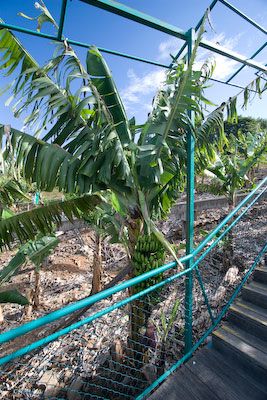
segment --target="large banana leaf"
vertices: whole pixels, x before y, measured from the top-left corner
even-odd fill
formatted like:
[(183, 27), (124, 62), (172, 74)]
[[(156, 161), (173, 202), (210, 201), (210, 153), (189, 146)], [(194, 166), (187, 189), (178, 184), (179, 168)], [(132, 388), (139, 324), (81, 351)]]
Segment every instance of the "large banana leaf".
[(90, 76), (93, 83), (97, 89), (102, 98), (106, 105), (108, 110), (112, 116), (114, 127), (118, 133), (120, 139), (123, 145), (128, 144), (132, 139), (129, 124), (125, 110), (121, 99), (111, 73), (104, 59), (101, 54), (95, 46), (91, 46), (87, 54), (87, 71)]
[[(62, 116), (52, 132), (55, 135), (62, 130), (67, 122), (72, 118), (76, 119), (78, 125), (85, 121), (78, 115), (73, 116), (73, 110), (80, 101), (79, 98), (72, 95), (69, 90), (70, 80), (65, 88), (61, 88), (60, 82), (53, 81), (49, 74), (53, 68), (55, 69), (65, 56), (68, 60), (65, 67), (69, 69), (69, 75), (78, 77), (82, 80), (82, 75), (85, 71), (81, 70), (81, 66), (74, 52), (70, 51), (66, 54), (63, 46), (61, 55), (55, 59), (54, 63), (49, 63), (42, 68), (27, 51), (13, 33), (6, 29), (0, 28), (0, 50), (3, 54), (0, 60), (0, 70), (4, 70), (6, 77), (10, 75), (17, 69), (19, 69), (18, 76), (11, 85), (12, 95), (6, 104), (9, 104), (14, 98), (18, 101), (13, 105), (13, 110), (16, 116), (20, 115), (27, 107), (28, 115), (25, 121), (26, 125), (35, 125), (41, 123), (40, 130), (47, 127), (49, 122), (53, 121)], [(48, 133), (46, 136), (51, 137)]]
[[(51, 191), (57, 186), (60, 190), (69, 193), (89, 193), (92, 189), (95, 191), (109, 187), (113, 187), (123, 191), (128, 188), (130, 190), (132, 179), (130, 166), (117, 134), (114, 130), (110, 131), (105, 127), (93, 128), (85, 127), (71, 143), (70, 141), (66, 147), (75, 146), (76, 151), (72, 154), (58, 145), (45, 142), (15, 129), (11, 129), (10, 133), (12, 145), (12, 150), (8, 142), (4, 156), (8, 157), (12, 151), (16, 160), (16, 165), (26, 179), (37, 183), (37, 186), (40, 190)], [(0, 124), (0, 135), (4, 130), (4, 126)]]
[(192, 71), (192, 67), (196, 57), (197, 50), (204, 28), (204, 23), (201, 28), (192, 53), (188, 67), (186, 69), (184, 60), (175, 65), (167, 75), (166, 88), (159, 93), (154, 102), (154, 106), (150, 116), (142, 131), (139, 142), (140, 146), (139, 149), (138, 160), (140, 168), (141, 185), (145, 188), (151, 186), (151, 184), (159, 184), (163, 173), (167, 172), (173, 175), (177, 175), (177, 170), (181, 170), (181, 175), (183, 175), (186, 162), (186, 133), (189, 131), (195, 135), (195, 128), (192, 124), (188, 114), (188, 110), (194, 111), (197, 117), (203, 114), (200, 105), (200, 100), (202, 95), (203, 85), (200, 79), (202, 74), (202, 71)]
[(0, 221), (0, 249), (7, 245), (8, 246), (16, 240), (23, 242), (35, 238), (36, 234), (40, 232), (45, 235), (54, 231), (55, 225), (62, 223), (63, 216), (72, 222), (76, 216), (76, 218), (81, 217), (81, 214), (91, 210), (98, 204), (100, 204), (102, 200), (100, 196), (96, 195), (86, 195), (84, 196), (64, 201), (54, 201), (45, 206), (40, 207), (14, 215), (9, 218)]
[[(12, 147), (7, 142), (4, 157), (8, 157), (12, 154), (16, 161), (16, 166), (22, 173), (26, 180), (37, 183), (39, 190), (51, 191), (56, 187), (66, 192), (73, 193), (88, 193), (90, 190), (90, 179), (85, 175), (79, 174), (79, 168), (81, 165), (81, 161), (73, 156), (56, 144), (47, 143), (23, 132), (12, 128), (10, 132)], [(0, 136), (4, 131), (4, 126), (0, 124)]]

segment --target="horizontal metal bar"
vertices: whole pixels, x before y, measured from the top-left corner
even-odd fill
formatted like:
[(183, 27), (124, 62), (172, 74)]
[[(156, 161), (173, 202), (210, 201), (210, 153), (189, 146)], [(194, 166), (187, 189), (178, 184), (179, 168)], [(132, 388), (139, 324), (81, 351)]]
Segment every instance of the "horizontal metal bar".
[(200, 43), (200, 47), (202, 47), (206, 49), (226, 57), (234, 60), (243, 64), (262, 71), (267, 72), (267, 67), (255, 61), (248, 59), (247, 57), (235, 52), (225, 48), (222, 46), (213, 43), (213, 42), (202, 39)]
[[(97, 47), (101, 52), (129, 59), (156, 66), (164, 68), (168, 68), (168, 65), (160, 63), (159, 62), (143, 58), (125, 53), (123, 53), (118, 51), (105, 48), (101, 47)], [(82, 47), (87, 48), (91, 47), (90, 46), (90, 45), (85, 43), (68, 39), (68, 43)]]
[[(243, 90), (246, 89), (246, 88), (240, 85), (231, 83), (228, 83), (224, 81), (219, 80), (214, 78), (210, 78), (209, 80), (222, 84), (224, 84), (228, 86), (235, 87)], [(248, 88), (249, 91), (254, 93), (258, 93), (258, 92), (252, 89), (250, 89)]]
[(192, 253), (193, 257), (194, 257), (202, 251), (205, 247), (224, 226), (230, 221), (245, 204), (249, 201), (264, 184), (267, 183), (267, 175), (256, 187), (256, 188), (251, 191), (237, 206), (234, 210), (231, 211), (215, 229), (200, 243)]
[[(113, 295), (114, 294), (138, 284), (144, 281), (160, 274), (177, 266), (177, 262), (173, 261), (160, 267), (128, 280), (127, 281), (81, 300), (77, 302), (62, 308), (51, 313), (47, 315), (37, 319), (29, 322), (21, 326), (4, 333), (0, 334), (0, 343), (4, 343), (17, 337), (25, 334), (40, 327), (53, 322), (83, 308), (91, 305)], [(187, 255), (178, 260), (183, 263), (192, 257), (191, 255)], [(184, 274), (183, 270), (180, 274)]]
[(235, 13), (242, 17), (244, 19), (259, 30), (266, 34), (267, 34), (267, 30), (260, 25), (245, 14), (231, 4), (227, 1), (223, 0), (219, 0), (221, 3), (230, 9)]
[[(117, 309), (122, 307), (135, 300), (153, 291), (158, 289), (167, 284), (185, 275), (193, 269), (189, 268), (177, 273), (170, 277), (146, 289), (128, 297), (108, 307), (97, 312), (96, 313), (54, 333), (45, 337), (26, 346), (1, 358), (0, 359), (0, 366), (16, 358), (24, 355), (59, 338), (84, 325), (88, 324), (97, 319)], [(10, 332), (18, 331), (18, 329), (35, 322), (41, 320), (46, 317), (41, 317), (37, 320), (31, 322), (20, 327), (4, 333), (0, 336), (0, 340), (4, 335), (8, 336), (7, 334)], [(3, 343), (16, 337), (20, 336), (25, 333), (22, 333), (5, 340), (1, 340), (0, 342)], [(51, 316), (57, 312), (61, 310), (51, 313), (47, 317)], [(99, 293), (100, 295), (106, 291), (104, 291)], [(68, 306), (63, 309), (64, 311)], [(33, 328), (32, 330), (37, 328)]]
[(134, 400), (142, 400), (148, 396), (151, 392), (153, 390), (161, 383), (171, 374), (179, 367), (190, 358), (197, 349), (206, 339), (212, 332), (221, 321), (225, 315), (229, 308), (232, 303), (239, 293), (241, 289), (248, 279), (251, 274), (258, 264), (263, 255), (267, 250), (267, 242), (262, 248), (252, 265), (233, 294), (216, 319), (214, 323), (197, 342), (190, 351), (186, 354), (180, 359), (168, 370), (158, 378)]
[(25, 28), (10, 24), (1, 22), (0, 24), (0, 28), (9, 29), (13, 31), (15, 31), (31, 35), (47, 39), (49, 39), (57, 41), (63, 41), (61, 40), (60, 40), (55, 36), (48, 34), (43, 34), (45, 33), (35, 31)]
[[(58, 42), (64, 42), (64, 39), (60, 39), (55, 36), (35, 31), (9, 24), (5, 23), (0, 23), (0, 28), (4, 28), (19, 32), (46, 39), (49, 39)], [(101, 52), (118, 56), (129, 59), (165, 68), (169, 68), (169, 66), (155, 61), (128, 54), (113, 50), (101, 47), (97, 47)], [(74, 45), (84, 48), (89, 48), (91, 45), (83, 42), (67, 39), (68, 43)]]
[(167, 23), (149, 15), (127, 6), (116, 1), (108, 0), (79, 0), (83, 2), (112, 13), (123, 17), (141, 24), (173, 36), (175, 36), (181, 39), (186, 40), (187, 36), (186, 32), (180, 29), (173, 25)]
[[(110, 0), (79, 0), (91, 5), (105, 10), (141, 24), (184, 40), (187, 41), (187, 32), (185, 32), (176, 27), (151, 16), (129, 7), (116, 1)], [(213, 43), (204, 39), (200, 41), (200, 46), (206, 49), (229, 58), (256, 69), (267, 72), (267, 67), (256, 62), (248, 59), (244, 56)]]
[[(250, 58), (250, 59), (254, 59), (267, 45), (267, 42), (266, 42), (254, 53), (253, 54)], [(229, 83), (244, 67), (245, 69), (245, 65), (242, 65), (239, 69), (230, 76), (226, 82), (227, 83)]]
[[(170, 65), (163, 64), (156, 61), (151, 60), (124, 53), (115, 50), (107, 49), (102, 47), (98, 47), (99, 51), (128, 59), (134, 60), (140, 62), (168, 69)], [(16, 26), (11, 24), (4, 23), (0, 23), (0, 28), (4, 28), (38, 37), (62, 43), (65, 39), (58, 39), (58, 37), (51, 35)], [(92, 45), (86, 43), (70, 39), (67, 39), (68, 43), (84, 48), (88, 48)], [(222, 81), (211, 78), (210, 80), (216, 82), (224, 84), (228, 84), (227, 82)], [(230, 86), (237, 87), (242, 89), (246, 89), (244, 87), (234, 84), (229, 83)], [(265, 66), (267, 72), (267, 65), (266, 67)]]

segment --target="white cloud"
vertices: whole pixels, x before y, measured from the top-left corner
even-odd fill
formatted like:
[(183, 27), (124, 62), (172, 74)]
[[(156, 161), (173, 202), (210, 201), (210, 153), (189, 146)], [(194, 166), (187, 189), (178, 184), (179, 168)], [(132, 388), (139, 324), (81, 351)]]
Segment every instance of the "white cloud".
[(161, 42), (158, 47), (158, 53), (159, 51), (158, 60), (164, 61), (162, 60), (168, 60), (171, 62), (170, 54), (175, 55), (177, 54), (181, 46), (181, 42), (180, 40), (173, 37), (172, 37), (166, 41)]
[[(128, 80), (128, 84), (122, 91), (122, 98), (127, 111), (136, 115), (146, 113), (150, 111), (153, 97), (165, 80), (166, 71), (162, 69), (154, 69), (144, 74), (137, 74), (133, 69), (129, 69), (127, 74)], [(214, 53), (213, 53), (212, 57), (209, 51), (201, 49), (195, 65), (196, 68), (200, 68), (205, 61), (210, 57), (215, 61), (216, 67), (213, 76), (216, 79), (225, 79), (240, 65), (235, 61)], [(171, 61), (170, 54), (175, 55), (179, 50), (181, 41), (175, 38), (171, 38), (160, 43), (158, 49), (158, 60)], [(238, 45), (241, 34), (235, 36), (230, 38), (226, 38), (224, 32), (209, 38), (209, 40), (233, 51)]]
[[(200, 67), (203, 62), (208, 58), (210, 58), (215, 61), (216, 67), (213, 74), (213, 78), (218, 79), (224, 80), (226, 78), (236, 70), (239, 64), (239, 63), (233, 60), (215, 53), (210, 56), (210, 52), (204, 49), (200, 54), (197, 60), (196, 67)], [(214, 36), (209, 40), (212, 42), (220, 45), (230, 50), (235, 50), (239, 42), (242, 33), (230, 38), (226, 38), (224, 32)]]
[(134, 106), (141, 103), (141, 105), (145, 111), (150, 111), (151, 109), (150, 103), (148, 101), (150, 96), (151, 102), (154, 95), (158, 89), (164, 81), (165, 77), (165, 70), (161, 69), (154, 70), (142, 75), (137, 75), (132, 68), (130, 69), (127, 75), (129, 79), (129, 83), (127, 87), (122, 91), (122, 99), (124, 103), (127, 110), (130, 111), (132, 110)]

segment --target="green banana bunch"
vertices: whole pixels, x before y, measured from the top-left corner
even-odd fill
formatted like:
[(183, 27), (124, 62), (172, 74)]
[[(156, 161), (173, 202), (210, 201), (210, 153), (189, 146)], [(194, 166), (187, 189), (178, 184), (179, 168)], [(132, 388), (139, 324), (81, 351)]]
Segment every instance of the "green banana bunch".
[[(143, 235), (138, 238), (135, 249), (133, 257), (134, 272), (135, 276), (137, 276), (154, 269), (159, 267), (164, 264), (165, 256), (165, 249), (155, 236), (153, 234), (149, 235)], [(163, 279), (161, 274), (135, 286), (136, 293), (146, 288), (159, 282)]]

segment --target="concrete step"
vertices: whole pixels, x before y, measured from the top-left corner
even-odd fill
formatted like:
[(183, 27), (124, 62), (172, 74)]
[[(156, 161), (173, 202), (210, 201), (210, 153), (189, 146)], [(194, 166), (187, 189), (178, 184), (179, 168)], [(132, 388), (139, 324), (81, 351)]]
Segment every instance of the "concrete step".
[(258, 306), (252, 303), (239, 299), (230, 307), (228, 317), (228, 321), (233, 324), (247, 332), (253, 335), (257, 336), (262, 340), (267, 341), (267, 309)]
[(261, 307), (267, 308), (267, 285), (261, 282), (257, 282), (253, 281), (247, 285), (244, 286), (242, 290), (242, 296), (243, 300), (248, 301), (252, 303)]
[(253, 276), (255, 281), (265, 283), (263, 284), (267, 284), (267, 268), (265, 267), (259, 267), (255, 269)]
[(229, 362), (237, 363), (238, 368), (244, 372), (249, 373), (252, 378), (259, 382), (265, 381), (267, 374), (267, 349), (266, 342), (253, 335), (249, 334), (236, 326), (231, 324), (224, 323), (220, 328), (213, 333), (213, 346), (224, 355), (226, 360)]

